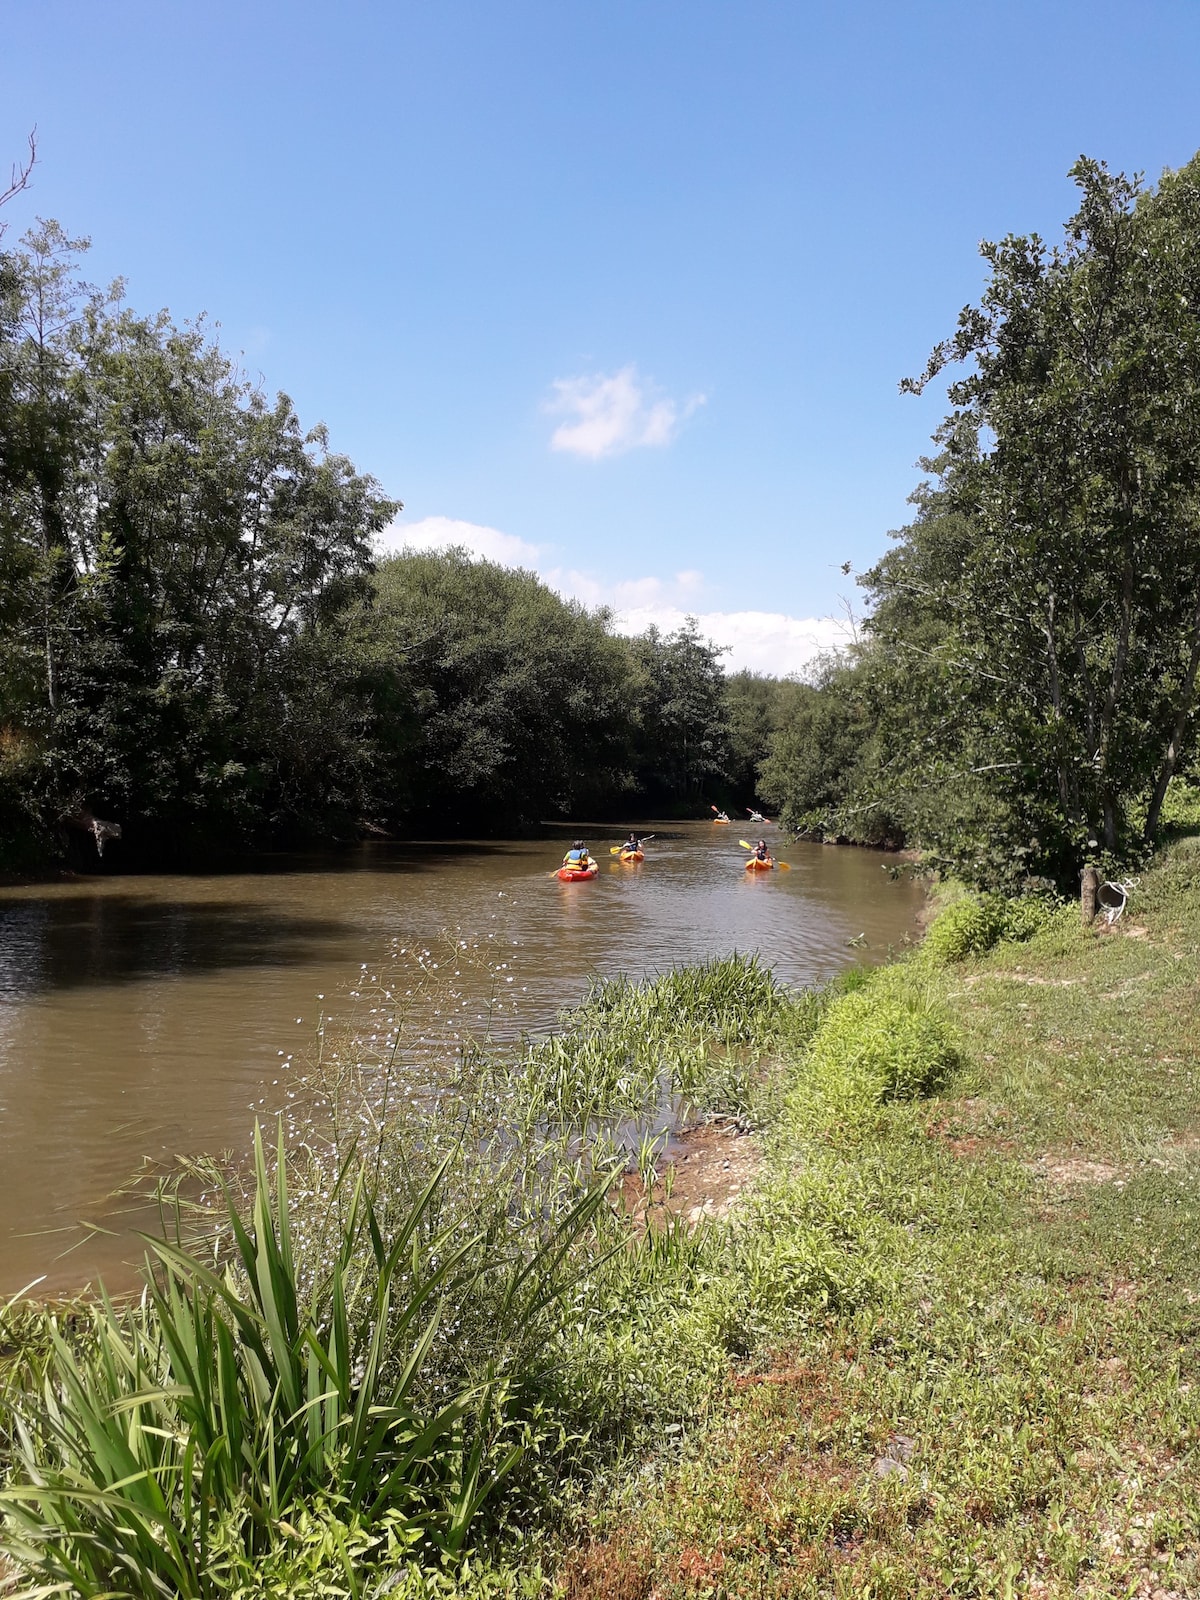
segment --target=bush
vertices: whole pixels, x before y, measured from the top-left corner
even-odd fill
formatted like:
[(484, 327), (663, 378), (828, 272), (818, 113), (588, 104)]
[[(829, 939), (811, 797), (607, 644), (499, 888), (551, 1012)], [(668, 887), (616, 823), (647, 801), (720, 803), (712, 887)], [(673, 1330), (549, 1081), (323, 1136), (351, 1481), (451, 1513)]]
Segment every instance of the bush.
[(939, 1088), (956, 1065), (957, 1054), (948, 1025), (939, 1008), (898, 969), (890, 969), (896, 976), (866, 986), (835, 1001), (815, 1035), (809, 1052), (810, 1082), (843, 1113), (866, 1111), (887, 1100), (915, 1098)]
[(1024, 941), (1043, 931), (1060, 909), (1052, 899), (1033, 895), (1010, 901), (998, 895), (966, 895), (950, 904), (930, 925), (921, 948), (922, 957), (936, 965), (947, 965), (987, 951), (1003, 940)]

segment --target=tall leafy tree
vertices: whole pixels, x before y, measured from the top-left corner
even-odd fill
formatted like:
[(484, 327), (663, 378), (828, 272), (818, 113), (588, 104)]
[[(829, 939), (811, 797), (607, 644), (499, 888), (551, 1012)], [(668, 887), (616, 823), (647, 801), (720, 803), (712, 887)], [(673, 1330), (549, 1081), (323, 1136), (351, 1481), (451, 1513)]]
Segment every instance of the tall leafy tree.
[(1040, 795), (1044, 841), (1061, 866), (1098, 839), (1112, 853), (1127, 845), (1133, 809), (1144, 808), (1143, 832), (1152, 838), (1166, 785), (1188, 748), (1200, 649), (1200, 162), (1165, 176), (1156, 193), (1087, 159), (1072, 169), (1081, 200), (1057, 248), (1032, 235), (983, 246), (991, 277), (981, 303), (962, 312), (956, 336), (935, 351), (921, 385), (951, 361), (968, 361), (971, 369), (949, 389), (956, 409), (942, 434), (950, 460), (941, 482), (946, 505), (968, 517), (975, 533), (951, 588), (955, 613), (948, 647), (974, 684), (976, 753), (1012, 775), (1007, 787)]
[(495, 830), (577, 810), (627, 787), (627, 717), (631, 708), (630, 665), (625, 643), (612, 635), (607, 615), (561, 599), (532, 573), (472, 559), (464, 549), (439, 553), (406, 553), (381, 564), (376, 580), (376, 601), (369, 625), (377, 650), (403, 674), (410, 697), (399, 738), (411, 741), (411, 806), (433, 826)]
[(4, 395), (0, 463), (6, 489), (0, 523), (5, 566), (0, 605), (11, 620), (1, 661), (5, 746), (22, 753), (26, 794), (34, 794), (43, 823), (89, 808), (131, 824), (131, 837), (158, 847), (204, 837), (242, 839), (352, 813), (365, 803), (347, 693), (339, 693), (345, 620), (369, 586), (372, 539), (397, 508), (343, 457), (330, 453), (322, 430), (304, 433), (286, 396), (270, 401), (243, 377), (198, 325), (180, 328), (165, 314), (143, 319), (75, 281), (76, 242), (46, 223), (4, 258)]
[(729, 715), (725, 681), (721, 666), (722, 648), (701, 636), (696, 619), (690, 616), (682, 627), (667, 635), (652, 627), (629, 643), (639, 680), (635, 690), (638, 711), (637, 780), (640, 791), (650, 799), (698, 800), (707, 784), (724, 776), (728, 759)]

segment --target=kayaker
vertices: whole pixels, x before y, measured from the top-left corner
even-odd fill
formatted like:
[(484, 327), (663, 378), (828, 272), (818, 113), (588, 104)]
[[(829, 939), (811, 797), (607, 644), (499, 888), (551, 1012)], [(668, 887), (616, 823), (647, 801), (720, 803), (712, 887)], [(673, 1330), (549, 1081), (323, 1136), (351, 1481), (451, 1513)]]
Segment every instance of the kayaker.
[(588, 848), (583, 840), (577, 839), (564, 857), (563, 866), (575, 870), (587, 870), (591, 863)]
[(765, 862), (771, 859), (765, 839), (760, 838), (754, 848), (754, 855), (757, 860)]
[(767, 820), (763, 814), (752, 809), (748, 814), (750, 820), (756, 820), (762, 822), (766, 822)]
[(635, 853), (641, 850), (641, 839), (635, 832), (631, 832), (627, 840), (622, 847), (623, 853)]

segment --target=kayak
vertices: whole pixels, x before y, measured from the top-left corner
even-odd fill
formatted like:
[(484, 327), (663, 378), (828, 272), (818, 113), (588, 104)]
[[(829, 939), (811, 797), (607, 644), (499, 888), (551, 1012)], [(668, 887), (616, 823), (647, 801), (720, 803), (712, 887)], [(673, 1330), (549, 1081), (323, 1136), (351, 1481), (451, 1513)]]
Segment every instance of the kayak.
[(598, 864), (593, 861), (589, 867), (583, 869), (563, 866), (558, 870), (556, 875), (559, 880), (565, 882), (574, 882), (594, 878), (598, 873)]
[(771, 858), (762, 860), (752, 855), (745, 863), (746, 870), (769, 870), (773, 868), (775, 864)]
[(622, 851), (619, 858), (622, 863), (641, 863), (644, 859), (644, 852), (640, 849), (636, 851)]
[(723, 817), (712, 818), (714, 825), (729, 825), (731, 820), (731, 819)]

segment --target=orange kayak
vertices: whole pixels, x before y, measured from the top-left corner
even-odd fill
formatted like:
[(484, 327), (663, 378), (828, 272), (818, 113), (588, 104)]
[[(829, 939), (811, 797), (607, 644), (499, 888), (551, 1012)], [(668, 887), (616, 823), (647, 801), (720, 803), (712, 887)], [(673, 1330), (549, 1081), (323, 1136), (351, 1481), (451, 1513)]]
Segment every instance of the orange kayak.
[(619, 858), (622, 863), (641, 863), (644, 859), (644, 852), (640, 850), (634, 851), (622, 851)]
[(729, 825), (731, 820), (732, 819), (717, 817), (713, 819), (714, 825)]
[(751, 856), (745, 863), (745, 870), (769, 870), (773, 868), (775, 864), (771, 858), (761, 860), (755, 856)]
[(598, 875), (598, 864), (592, 862), (590, 866), (583, 869), (562, 867), (558, 870), (556, 875), (560, 881), (567, 882), (581, 881), (593, 878)]

